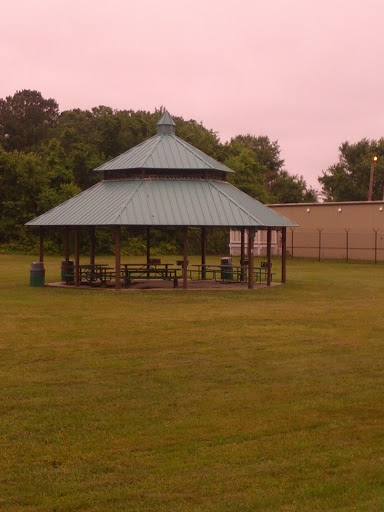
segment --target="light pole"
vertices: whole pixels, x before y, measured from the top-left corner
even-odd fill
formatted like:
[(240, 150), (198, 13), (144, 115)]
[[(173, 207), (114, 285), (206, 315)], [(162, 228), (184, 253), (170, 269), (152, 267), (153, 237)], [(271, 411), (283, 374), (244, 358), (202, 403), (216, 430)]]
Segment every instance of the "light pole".
[(371, 161), (370, 175), (369, 188), (368, 197), (368, 201), (372, 201), (373, 186), (374, 174), (375, 165), (376, 165), (378, 158), (377, 156), (374, 156), (372, 162)]

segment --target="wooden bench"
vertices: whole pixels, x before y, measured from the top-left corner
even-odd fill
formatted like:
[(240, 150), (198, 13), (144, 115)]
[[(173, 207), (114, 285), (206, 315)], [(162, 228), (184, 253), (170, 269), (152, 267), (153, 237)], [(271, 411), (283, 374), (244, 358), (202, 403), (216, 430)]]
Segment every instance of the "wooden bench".
[[(268, 280), (267, 279), (268, 271), (268, 267), (262, 266), (254, 269), (254, 276), (257, 281), (258, 279), (259, 284), (261, 284), (262, 279), (262, 275), (264, 277), (264, 281)], [(276, 274), (271, 272), (271, 283), (273, 279), (273, 276)]]

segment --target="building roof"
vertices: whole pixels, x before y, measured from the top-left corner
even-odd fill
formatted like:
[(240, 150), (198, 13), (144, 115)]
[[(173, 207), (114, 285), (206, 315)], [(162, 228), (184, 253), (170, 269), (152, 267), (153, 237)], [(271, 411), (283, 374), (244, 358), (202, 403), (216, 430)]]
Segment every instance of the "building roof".
[(295, 223), (280, 215), (225, 181), (176, 179), (128, 179), (124, 180), (105, 180), (27, 223), (30, 226), (91, 226), (114, 225), (159, 226), (204, 226), (237, 228), (242, 227), (255, 227), (261, 229), (269, 227), (295, 226)]
[(175, 124), (168, 112), (165, 112), (157, 125), (158, 129), (156, 135), (107, 162), (94, 169), (99, 172), (113, 170), (155, 170), (198, 170), (203, 171), (218, 170), (227, 173), (233, 173), (234, 171), (175, 135)]
[(384, 205), (384, 199), (382, 200), (378, 200), (370, 201), (366, 200), (362, 201), (346, 201), (318, 202), (296, 203), (282, 203), (268, 204), (267, 206), (272, 208), (279, 207), (290, 207), (294, 208), (301, 207), (330, 207), (338, 205), (347, 205), (351, 206), (362, 205), (368, 206), (377, 205)]

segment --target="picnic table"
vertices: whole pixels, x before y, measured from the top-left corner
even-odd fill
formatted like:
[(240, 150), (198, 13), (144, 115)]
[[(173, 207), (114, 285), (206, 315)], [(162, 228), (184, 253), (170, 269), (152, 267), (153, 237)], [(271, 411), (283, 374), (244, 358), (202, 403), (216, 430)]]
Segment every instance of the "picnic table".
[(174, 265), (171, 263), (121, 263), (121, 273), (126, 285), (129, 285), (135, 279), (154, 279), (173, 280), (174, 287), (177, 287), (178, 281), (177, 270), (169, 267)]
[[(241, 280), (242, 272), (244, 271), (244, 267), (239, 266), (225, 265), (199, 264), (191, 266), (198, 268), (195, 272), (197, 276), (197, 279), (202, 279), (203, 277), (212, 279), (216, 281), (222, 281), (226, 282), (231, 281), (240, 282)], [(194, 270), (189, 272), (192, 280), (193, 278)]]
[[(198, 269), (189, 271), (191, 280), (195, 274), (197, 279), (202, 279), (204, 274), (206, 279), (212, 279), (216, 281), (229, 282), (241, 282), (247, 280), (249, 269), (248, 265), (240, 266), (203, 264), (191, 265)], [(255, 280), (260, 284), (267, 279), (268, 271), (268, 266), (262, 265), (258, 267), (254, 267), (253, 271)], [(274, 274), (271, 272), (271, 281)]]
[(101, 264), (85, 264), (79, 265), (79, 276), (80, 284), (88, 284), (92, 285), (99, 281), (101, 285), (106, 285), (115, 275), (115, 269), (107, 264), (103, 263)]

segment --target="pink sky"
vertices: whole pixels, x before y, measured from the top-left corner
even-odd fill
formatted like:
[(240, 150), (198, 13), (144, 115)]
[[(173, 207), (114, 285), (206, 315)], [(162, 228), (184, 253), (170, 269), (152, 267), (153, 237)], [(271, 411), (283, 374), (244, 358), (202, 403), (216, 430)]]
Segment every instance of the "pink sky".
[(319, 188), (317, 177), (338, 159), (338, 147), (344, 141), (356, 142), (362, 138), (378, 139), (384, 135), (382, 117), (384, 82), (382, 55), (384, 39), (384, 0), (379, 0), (235, 0), (0, 0), (0, 99), (23, 89), (35, 89), (59, 102), (60, 110), (106, 105), (117, 109), (150, 110), (164, 105), (172, 115), (195, 120), (216, 132), (223, 142), (238, 134), (266, 135), (279, 143), (286, 168), (290, 173), (302, 175), (309, 185)]

